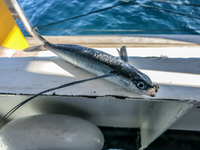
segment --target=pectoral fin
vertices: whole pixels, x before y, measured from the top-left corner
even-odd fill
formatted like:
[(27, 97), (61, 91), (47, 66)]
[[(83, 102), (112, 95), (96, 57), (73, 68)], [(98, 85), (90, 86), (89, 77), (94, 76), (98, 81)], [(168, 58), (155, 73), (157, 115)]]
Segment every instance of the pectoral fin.
[(126, 48), (124, 45), (123, 48), (122, 46), (120, 50), (117, 49), (118, 53), (119, 53), (120, 57), (123, 61), (128, 62), (128, 57), (127, 53)]
[(42, 46), (44, 45), (38, 45), (40, 46), (35, 46), (29, 47), (23, 50), (25, 52), (37, 52), (45, 50), (46, 49)]

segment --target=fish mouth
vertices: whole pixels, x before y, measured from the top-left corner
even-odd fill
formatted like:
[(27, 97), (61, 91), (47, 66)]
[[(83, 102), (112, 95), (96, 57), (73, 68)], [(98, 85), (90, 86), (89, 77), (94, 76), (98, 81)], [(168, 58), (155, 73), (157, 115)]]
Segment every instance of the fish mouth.
[(159, 87), (158, 85), (153, 85), (153, 86), (149, 88), (145, 94), (152, 97), (155, 97), (155, 95), (158, 91)]

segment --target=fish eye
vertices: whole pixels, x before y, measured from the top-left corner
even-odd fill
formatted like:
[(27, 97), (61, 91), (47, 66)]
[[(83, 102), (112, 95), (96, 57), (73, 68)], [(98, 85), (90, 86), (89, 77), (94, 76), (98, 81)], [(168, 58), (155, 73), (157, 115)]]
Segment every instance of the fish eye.
[(140, 89), (146, 89), (147, 86), (145, 82), (141, 81), (138, 81), (136, 84), (136, 86)]

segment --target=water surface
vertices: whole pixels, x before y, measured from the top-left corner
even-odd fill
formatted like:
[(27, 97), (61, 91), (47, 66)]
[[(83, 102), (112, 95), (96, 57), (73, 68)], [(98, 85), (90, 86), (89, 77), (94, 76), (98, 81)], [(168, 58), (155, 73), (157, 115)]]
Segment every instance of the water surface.
[[(119, 4), (124, 2), (117, 0), (93, 0), (95, 1), (87, 0), (51, 0), (53, 1), (41, 0), (38, 1), (34, 0), (18, 0), (30, 20), (31, 24), (35, 27), (40, 27), (39, 32), (44, 35), (103, 35), (118, 34), (122, 35), (143, 34), (194, 34), (198, 35), (200, 32), (200, 19), (193, 18), (176, 14), (171, 13), (164, 11), (147, 7), (146, 5), (153, 7), (157, 7), (175, 12), (184, 14), (196, 17), (200, 17), (200, 7), (194, 6), (179, 5), (170, 2), (177, 2), (189, 4), (200, 4), (200, 2), (193, 0), (188, 1), (186, 0), (170, 0), (166, 3), (158, 1), (150, 0), (141, 0), (135, 1), (141, 5), (131, 4), (123, 5), (107, 10), (92, 14), (82, 17), (42, 28), (41, 26), (58, 21), (69, 18), (88, 13), (97, 10)], [(17, 21), (23, 33), (27, 36), (28, 34), (23, 28), (22, 24), (18, 21)]]

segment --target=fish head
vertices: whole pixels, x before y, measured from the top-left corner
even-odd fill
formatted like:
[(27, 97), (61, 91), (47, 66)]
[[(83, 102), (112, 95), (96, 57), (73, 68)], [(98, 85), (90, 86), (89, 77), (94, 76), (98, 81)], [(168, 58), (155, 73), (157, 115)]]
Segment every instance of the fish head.
[(149, 95), (147, 96), (155, 97), (155, 94), (158, 92), (159, 86), (152, 83), (151, 79), (145, 74), (141, 72), (138, 70), (135, 72), (134, 70), (134, 75), (131, 75), (131, 80), (132, 84), (134, 87), (134, 89), (137, 89), (135, 91), (144, 95)]
[(136, 90), (145, 95), (147, 95), (153, 97), (155, 97), (155, 94), (158, 92), (159, 86), (154, 84), (152, 85), (149, 84), (145, 82), (140, 80), (141, 81), (137, 81), (136, 80), (135, 85), (138, 89)]

